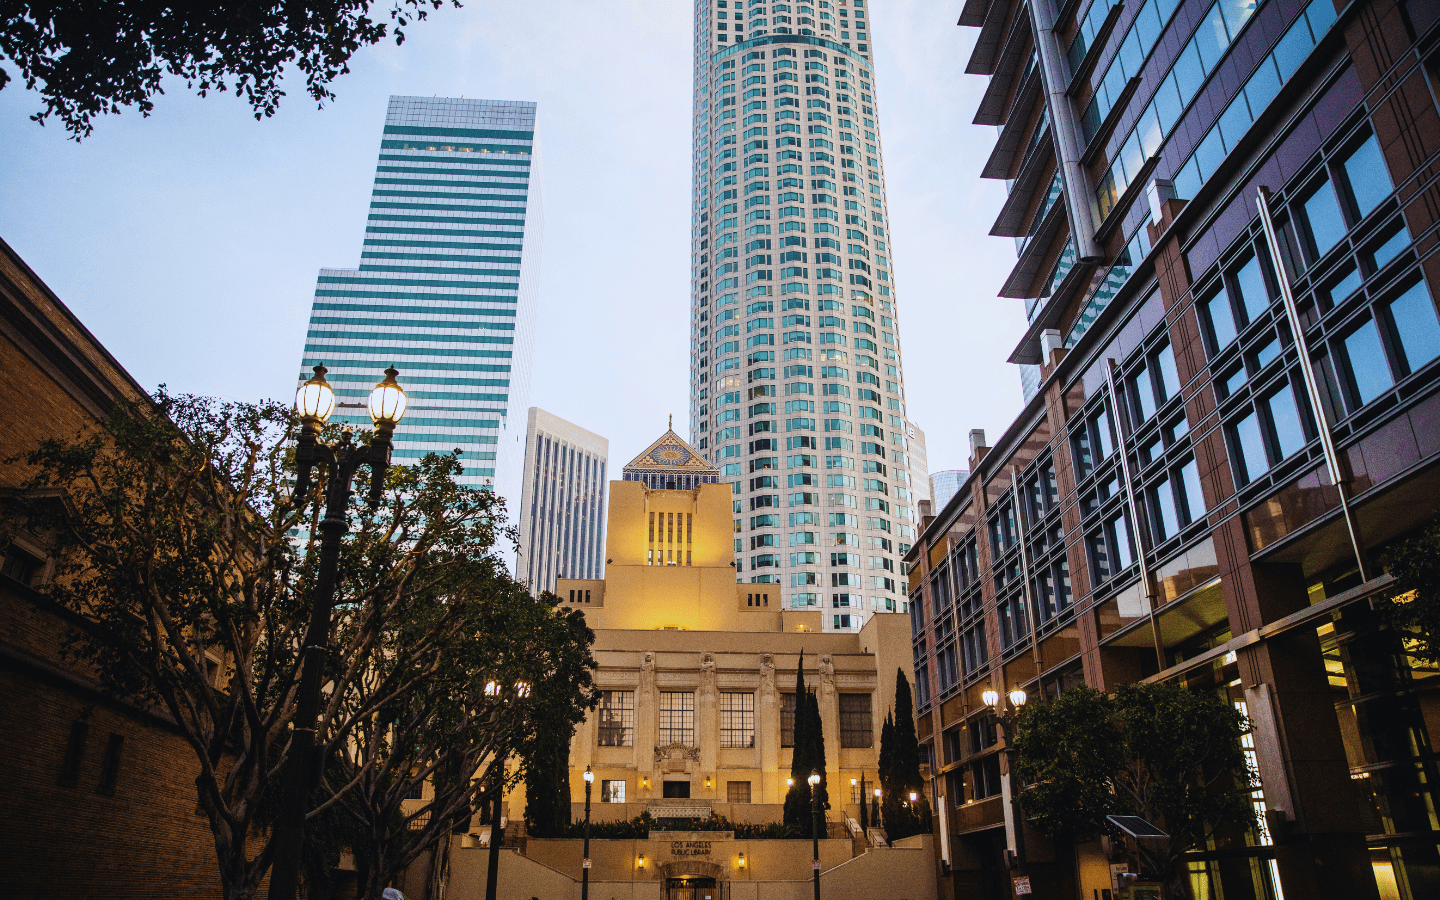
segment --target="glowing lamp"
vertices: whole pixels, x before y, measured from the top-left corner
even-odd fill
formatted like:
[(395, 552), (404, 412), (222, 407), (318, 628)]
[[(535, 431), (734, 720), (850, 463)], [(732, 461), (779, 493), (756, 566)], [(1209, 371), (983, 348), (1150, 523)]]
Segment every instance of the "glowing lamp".
[(369, 409), (372, 419), (377, 426), (384, 425), (395, 426), (402, 419), (408, 402), (405, 393), (396, 380), (398, 372), (394, 367), (385, 369), (386, 378), (373, 388), (369, 396)]
[(807, 780), (810, 785), (813, 788), (819, 785), (821, 778), (818, 773), (812, 771), (812, 773)]
[(999, 693), (992, 688), (987, 688), (982, 694), (982, 698), (985, 704), (993, 709), (997, 706), (1000, 697)]
[(312, 368), (315, 374), (298, 388), (295, 400), (295, 408), (303, 420), (312, 421), (317, 424), (323, 424), (335, 410), (335, 394), (323, 375), (328, 370), (322, 365), (317, 365)]
[(589, 766), (588, 765), (583, 777), (588, 786), (594, 782), (594, 775)]
[(1026, 692), (1022, 689), (1017, 687), (1009, 693), (1009, 699), (1012, 705), (1017, 709), (1025, 705), (1027, 698)]

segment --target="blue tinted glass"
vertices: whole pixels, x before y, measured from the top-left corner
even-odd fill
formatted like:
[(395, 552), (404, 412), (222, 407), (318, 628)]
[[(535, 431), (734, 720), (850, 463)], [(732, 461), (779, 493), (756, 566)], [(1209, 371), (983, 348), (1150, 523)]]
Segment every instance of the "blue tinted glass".
[(1280, 89), (1281, 83), (1273, 58), (1267, 57), (1252, 75), (1245, 86), (1244, 93), (1248, 100), (1252, 115), (1258, 116), (1274, 98)]
[(1244, 471), (1235, 473), (1240, 483), (1248, 483), (1268, 471), (1269, 463), (1257, 415), (1253, 413), (1236, 423), (1233, 429), (1236, 447), (1240, 457), (1240, 468)]
[(1282, 81), (1287, 81), (1304, 61), (1315, 45), (1304, 17), (1295, 22), (1278, 43), (1273, 55)]
[(1193, 158), (1173, 177), (1177, 198), (1184, 199), (1192, 199), (1203, 184), (1203, 179), (1200, 175), (1197, 162)]
[(1164, 134), (1162, 130), (1153, 103), (1142, 115), (1136, 126), (1136, 132), (1138, 136), (1141, 149), (1145, 158), (1149, 158), (1158, 152)]
[(1120, 153), (1120, 158), (1125, 176), (1126, 185), (1133, 181), (1138, 175), (1145, 161), (1145, 155), (1140, 145), (1138, 133), (1132, 133), (1131, 138), (1127, 140)]
[(1256, 364), (1258, 368), (1263, 368), (1280, 355), (1281, 351), (1281, 346), (1278, 340), (1273, 340), (1256, 352)]
[(1193, 459), (1181, 468), (1181, 477), (1188, 521), (1193, 521), (1203, 514), (1206, 508), (1201, 487), (1197, 463)]
[(1240, 139), (1248, 129), (1252, 120), (1245, 96), (1243, 92), (1234, 98), (1221, 115), (1218, 125), (1224, 140), (1224, 145), (1227, 152), (1234, 149)]
[(1232, 39), (1255, 12), (1258, 5), (1257, 0), (1219, 0), (1219, 4)]
[(1163, 24), (1159, 17), (1154, 0), (1147, 2), (1137, 15), (1133, 28), (1139, 38), (1139, 42), (1143, 51), (1147, 53), (1152, 49), (1160, 33)]
[(1172, 348), (1168, 343), (1155, 357), (1160, 376), (1161, 385), (1164, 396), (1167, 400), (1174, 397), (1179, 393), (1180, 383)]
[(1329, 299), (1332, 306), (1338, 305), (1361, 287), (1362, 279), (1358, 270), (1351, 268), (1345, 276), (1328, 288)]
[(1333, 2), (1329, 0), (1312, 0), (1306, 10), (1306, 16), (1309, 20), (1311, 28), (1317, 38), (1325, 33), (1336, 20), (1337, 14)]
[(1393, 385), (1393, 381), (1374, 321), (1367, 322), (1344, 339), (1344, 345), (1360, 406), (1366, 405)]
[(1224, 158), (1225, 154), (1219, 127), (1212, 127), (1209, 132), (1192, 155), (1202, 179), (1208, 179), (1216, 170)]
[(1317, 256), (1322, 256), (1345, 236), (1347, 228), (1332, 186), (1328, 180), (1321, 184), (1317, 190), (1305, 200), (1303, 204)]
[(1271, 396), (1267, 401), (1281, 459), (1287, 458), (1305, 446), (1306, 440), (1292, 388), (1288, 386)]
[(1144, 59), (1144, 52), (1140, 46), (1138, 31), (1132, 30), (1122, 45), (1118, 57), (1127, 79), (1138, 74)]
[(1168, 134), (1178, 120), (1183, 107), (1180, 101), (1173, 74), (1160, 85), (1157, 91), (1153, 102), (1163, 133)]
[(1374, 267), (1378, 270), (1383, 267), (1410, 244), (1410, 238), (1407, 230), (1403, 226), (1370, 252)]
[(1149, 372), (1147, 369), (1142, 368), (1137, 374), (1133, 381), (1134, 394), (1137, 404), (1138, 417), (1141, 422), (1149, 420), (1155, 414), (1155, 400), (1154, 391)]
[(1222, 13), (1217, 4), (1211, 11), (1204, 22), (1200, 24), (1192, 41), (1198, 49), (1204, 70), (1208, 73), (1213, 70), (1229, 44), (1229, 38), (1224, 23)]
[(1204, 82), (1205, 72), (1196, 45), (1193, 40), (1184, 48), (1172, 69), (1182, 103), (1187, 104), (1192, 100)]
[(1120, 571), (1130, 566), (1133, 561), (1128, 523), (1125, 515), (1121, 514), (1114, 519), (1111, 524), (1114, 546), (1115, 570)]
[(1241, 365), (1224, 378), (1224, 387), (1226, 396), (1232, 395), (1248, 381), (1248, 373), (1245, 367)]
[(1343, 165), (1360, 215), (1365, 216), (1390, 194), (1393, 188), (1383, 156), (1373, 134), (1345, 160)]
[(1214, 339), (1214, 348), (1218, 351), (1229, 345), (1237, 336), (1235, 321), (1227, 292), (1223, 289), (1206, 303), (1207, 314), (1211, 328), (1211, 333)]
[(1258, 256), (1252, 256), (1247, 263), (1235, 273), (1235, 286), (1240, 294), (1247, 320), (1254, 321), (1269, 307), (1271, 300), (1261, 269), (1261, 265)]
[(1440, 326), (1433, 303), (1424, 284), (1418, 283), (1390, 304), (1390, 313), (1409, 369), (1412, 373), (1440, 355)]
[(1179, 532), (1179, 518), (1177, 514), (1171, 482), (1167, 480), (1157, 485), (1153, 490), (1154, 504), (1157, 514), (1154, 523), (1155, 536), (1157, 543)]

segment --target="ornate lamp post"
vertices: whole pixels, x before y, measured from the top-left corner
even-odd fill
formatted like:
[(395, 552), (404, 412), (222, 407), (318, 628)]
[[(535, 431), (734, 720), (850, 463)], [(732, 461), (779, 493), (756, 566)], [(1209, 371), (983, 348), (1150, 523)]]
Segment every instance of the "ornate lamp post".
[(316, 466), (329, 469), (323, 517), (320, 522), (320, 554), (311, 612), (304, 640), (294, 722), (281, 807), (276, 826), (276, 854), (271, 876), (269, 900), (294, 900), (297, 891), (305, 813), (309, 797), (320, 776), (315, 750), (315, 733), (321, 699), (325, 650), (330, 632), (341, 538), (348, 529), (347, 512), (353, 478), (361, 466), (370, 467), (369, 506), (373, 511), (381, 499), (384, 477), (390, 462), (393, 431), (405, 412), (407, 401), (393, 367), (385, 370), (386, 377), (369, 394), (369, 411), (376, 428), (369, 447), (353, 443), (353, 432), (347, 426), (336, 445), (320, 441), (321, 429), (335, 409), (335, 394), (324, 378), (326, 367), (317, 364), (314, 376), (298, 389), (295, 401), (302, 425), (296, 451), (298, 474), (293, 496), (299, 497), (307, 493)]
[(1022, 813), (1017, 784), (1014, 777), (1018, 753), (1014, 745), (1015, 725), (1018, 713), (1027, 701), (1026, 692), (1017, 686), (1008, 694), (1009, 708), (1002, 712), (1000, 708), (1000, 694), (992, 688), (987, 688), (982, 694), (982, 699), (991, 710), (1002, 731), (1005, 741), (1005, 751), (1008, 771), (1011, 775), (1011, 816), (1013, 832), (1015, 836), (1015, 870), (1023, 876), (1025, 869), (1025, 851)]
[[(491, 811), (491, 833), (488, 851), (488, 859), (485, 900), (496, 900), (498, 889), (499, 854), (503, 841), (502, 803), (506, 761), (508, 757), (508, 749), (502, 749), (494, 767), (496, 771), (494, 779), (494, 801)], [(516, 681), (512, 695), (502, 698), (502, 702), (508, 703), (511, 699), (523, 701), (529, 697), (530, 685), (523, 681)], [(486, 696), (501, 696), (500, 684), (492, 680), (485, 687)]]
[[(866, 793), (865, 780), (863, 769), (858, 781), (858, 794), (860, 810), (860, 824), (862, 829), (862, 833), (868, 835), (868, 816), (867, 812), (868, 800)], [(851, 779), (851, 783), (852, 787), (857, 786), (857, 779)]]
[(817, 770), (813, 770), (807, 780), (811, 789), (812, 837), (813, 857), (812, 868), (814, 900), (820, 900), (820, 867), (818, 841), (818, 837), (820, 814), (818, 788), (821, 778)]
[(588, 881), (591, 864), (589, 853), (591, 805), (591, 792), (594, 779), (594, 774), (588, 765), (583, 776), (585, 783), (585, 817), (583, 837), (583, 850), (581, 900), (588, 900)]

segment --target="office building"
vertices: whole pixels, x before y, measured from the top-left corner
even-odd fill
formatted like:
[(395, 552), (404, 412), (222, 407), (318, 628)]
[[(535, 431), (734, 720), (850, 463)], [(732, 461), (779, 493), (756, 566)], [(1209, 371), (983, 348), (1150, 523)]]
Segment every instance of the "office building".
[(395, 96), (390, 98), (358, 268), (320, 270), (299, 379), (309, 379), (312, 365), (325, 364), (339, 404), (332, 420), (370, 428), (364, 397), (392, 363), (409, 398), (409, 409), (395, 436), (394, 461), (409, 465), (428, 453), (461, 450), (465, 485), (495, 489), (513, 504), (518, 500), (524, 447), (523, 417), (527, 400), (542, 221), (534, 104), (525, 102)]
[(995, 441), (975, 440), (965, 483), (925, 526), (909, 558), (919, 734), (928, 747), (948, 897), (1010, 897), (1012, 873), (1025, 871), (1037, 896), (1101, 896), (1125, 864), (1121, 841), (1056, 846), (1030, 826), (1018, 832), (1004, 757), (981, 693), (1022, 687), (1031, 698), (1052, 697), (1082, 683), (1110, 692), (1126, 682), (1168, 682), (1220, 696), (1249, 717), (1244, 750), (1260, 779), (1251, 793), (1257, 826), (1220, 832), (1184, 855), (1178, 871), (1196, 899), (1440, 897), (1440, 828), (1434, 812), (1440, 678), (1371, 607), (1390, 590), (1385, 548), (1435, 517), (1440, 489), (1440, 321), (1437, 317), (1440, 114), (1434, 87), (1440, 4), (1383, 0), (1147, 0), (1135, 3), (968, 0), (959, 24), (980, 29), (966, 70), (990, 77), (975, 121), (1000, 127), (983, 175), (1010, 182), (995, 232), (1016, 237), (1021, 254), (1001, 294), (1026, 301), (1030, 325), (1010, 359), (1040, 367), (1036, 395)]
[(536, 592), (554, 590), (557, 578), (602, 578), (604, 573), (603, 534), (606, 500), (608, 440), (536, 407), (530, 407), (527, 419), (525, 458), (519, 506), (509, 517), (519, 528), (516, 576)]
[(906, 443), (896, 283), (893, 272), (868, 6), (864, 0), (742, 5), (738, 0), (695, 0), (691, 324), (691, 442), (732, 486), (737, 577), (749, 583), (774, 585), (788, 607), (827, 609), (826, 628), (858, 629), (873, 612), (904, 610), (898, 561), (913, 541), (916, 519), (915, 480)]
[(952, 470), (933, 471), (930, 475), (930, 484), (932, 496), (932, 509), (937, 510), (943, 508), (958, 491), (970, 473), (965, 470)]

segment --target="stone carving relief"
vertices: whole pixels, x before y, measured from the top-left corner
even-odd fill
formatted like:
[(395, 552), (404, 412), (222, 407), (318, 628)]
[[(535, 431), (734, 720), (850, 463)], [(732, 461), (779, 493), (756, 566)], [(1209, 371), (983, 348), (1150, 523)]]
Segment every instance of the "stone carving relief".
[(699, 761), (700, 751), (698, 747), (692, 747), (678, 743), (673, 743), (661, 746), (656, 746), (654, 760), (656, 765), (662, 774), (670, 774), (679, 773), (692, 774), (692, 770)]
[(775, 668), (772, 654), (767, 653), (761, 655), (760, 672), (760, 690), (762, 694), (775, 694)]

